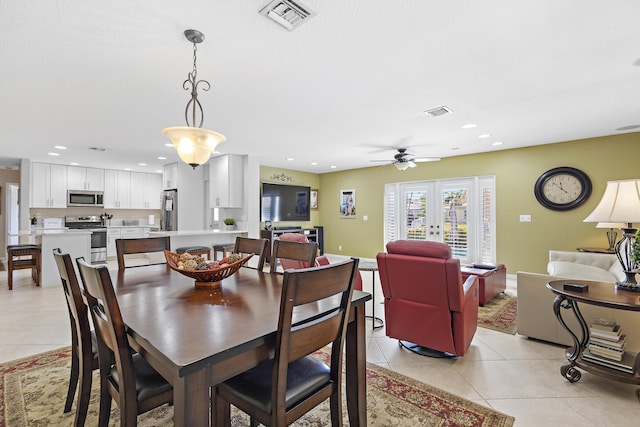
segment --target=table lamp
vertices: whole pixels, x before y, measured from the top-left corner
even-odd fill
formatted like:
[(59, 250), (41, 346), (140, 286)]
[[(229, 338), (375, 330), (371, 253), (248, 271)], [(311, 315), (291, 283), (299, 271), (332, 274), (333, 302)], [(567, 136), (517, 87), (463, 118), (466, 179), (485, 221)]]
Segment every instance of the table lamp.
[(615, 248), (615, 244), (617, 239), (617, 232), (613, 229), (622, 229), (626, 225), (625, 223), (605, 222), (600, 222), (596, 224), (596, 228), (606, 228), (610, 229), (606, 233), (609, 247), (607, 251), (614, 252)]
[(636, 267), (637, 262), (632, 257), (636, 230), (633, 226), (633, 222), (640, 222), (640, 179), (629, 179), (631, 180), (608, 181), (605, 191), (600, 202), (584, 222), (601, 222), (605, 223), (620, 222), (624, 223), (622, 228), (623, 238), (614, 245), (616, 255), (623, 268), (626, 277), (624, 282), (616, 282), (616, 288), (622, 290), (640, 292), (635, 276), (638, 271)]

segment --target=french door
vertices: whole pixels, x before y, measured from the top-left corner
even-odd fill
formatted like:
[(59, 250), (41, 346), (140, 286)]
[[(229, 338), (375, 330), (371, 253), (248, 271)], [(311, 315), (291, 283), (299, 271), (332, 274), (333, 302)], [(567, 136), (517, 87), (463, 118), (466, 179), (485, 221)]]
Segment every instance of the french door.
[(436, 241), (446, 243), (451, 247), (453, 256), (463, 263), (482, 262), (495, 262), (495, 177), (489, 176), (443, 180), (385, 184), (385, 246), (388, 241), (399, 239)]

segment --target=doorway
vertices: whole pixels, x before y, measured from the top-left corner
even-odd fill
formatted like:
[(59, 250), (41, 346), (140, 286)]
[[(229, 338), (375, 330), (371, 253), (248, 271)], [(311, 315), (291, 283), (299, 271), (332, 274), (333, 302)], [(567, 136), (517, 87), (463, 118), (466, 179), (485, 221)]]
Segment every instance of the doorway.
[(16, 183), (12, 183), (6, 182), (5, 201), (4, 205), (6, 210), (5, 215), (6, 224), (5, 222), (6, 236), (6, 245), (2, 249), (4, 257), (6, 258), (6, 246), (19, 243), (19, 238), (17, 234), (19, 230), (19, 192), (20, 186)]

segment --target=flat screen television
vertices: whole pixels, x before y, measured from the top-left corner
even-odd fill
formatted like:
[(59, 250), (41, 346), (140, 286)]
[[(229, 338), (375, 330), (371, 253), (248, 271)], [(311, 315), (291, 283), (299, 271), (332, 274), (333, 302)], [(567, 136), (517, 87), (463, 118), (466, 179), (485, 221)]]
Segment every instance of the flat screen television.
[(281, 222), (284, 221), (310, 221), (310, 187), (302, 186), (267, 183), (262, 183), (261, 206), (261, 221)]

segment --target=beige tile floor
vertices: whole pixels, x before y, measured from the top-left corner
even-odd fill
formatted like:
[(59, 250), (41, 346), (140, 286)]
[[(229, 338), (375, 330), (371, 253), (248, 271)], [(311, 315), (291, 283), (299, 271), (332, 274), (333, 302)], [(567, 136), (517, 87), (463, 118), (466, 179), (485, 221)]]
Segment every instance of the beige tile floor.
[[(479, 328), (469, 351), (464, 357), (453, 359), (436, 359), (420, 356), (400, 349), (396, 340), (386, 337), (383, 328), (369, 333), (368, 340), (367, 359), (374, 363), (516, 417), (516, 427), (561, 425), (598, 427), (605, 426), (640, 426), (640, 404), (635, 397), (636, 386), (606, 380), (589, 373), (584, 373), (579, 383), (571, 384), (558, 373), (564, 359), (564, 348), (535, 341), (518, 335), (514, 336)], [(14, 291), (7, 291), (6, 272), (0, 272), (0, 363), (68, 345), (70, 341), (69, 325), (62, 291), (57, 286), (37, 288), (31, 284), (28, 270), (14, 272)], [(383, 317), (382, 297), (378, 279), (376, 276), (376, 315)], [(362, 273), (366, 292), (371, 290), (371, 273)]]

